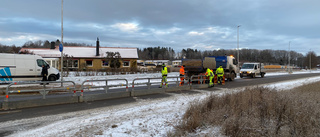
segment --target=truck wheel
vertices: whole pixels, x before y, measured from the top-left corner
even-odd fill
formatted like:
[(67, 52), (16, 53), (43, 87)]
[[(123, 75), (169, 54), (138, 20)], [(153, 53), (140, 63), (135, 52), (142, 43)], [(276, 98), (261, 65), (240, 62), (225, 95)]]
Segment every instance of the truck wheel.
[(58, 79), (56, 77), (51, 75), (52, 76), (49, 76), (48, 80), (51, 81), (56, 81)]
[(251, 77), (254, 78), (255, 78), (255, 73), (251, 74)]
[(229, 79), (227, 80), (232, 81), (235, 79), (236, 74), (233, 72), (232, 71)]
[(243, 74), (240, 74), (240, 78), (243, 78)]
[(261, 73), (261, 78), (263, 78), (265, 74), (263, 73)]

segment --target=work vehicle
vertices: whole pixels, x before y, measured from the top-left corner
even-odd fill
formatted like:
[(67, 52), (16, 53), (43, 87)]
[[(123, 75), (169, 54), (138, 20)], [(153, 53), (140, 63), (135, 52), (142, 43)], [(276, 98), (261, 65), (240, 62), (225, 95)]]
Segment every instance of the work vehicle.
[(58, 80), (60, 76), (59, 71), (55, 68), (49, 66), (47, 62), (43, 60), (43, 58), (37, 55), (18, 54), (14, 54), (0, 53), (0, 82), (24, 81), (31, 81), (42, 80), (41, 72), (42, 70), (42, 65), (47, 66), (48, 70), (48, 76), (47, 76), (49, 81), (54, 81)]
[(185, 65), (185, 70), (189, 78), (190, 77), (193, 75), (198, 75), (203, 74), (206, 72), (206, 68), (209, 68), (214, 71), (212, 72), (215, 74), (216, 69), (220, 67), (220, 65), (223, 67), (224, 71), (225, 78), (229, 81), (233, 81), (236, 76), (236, 72), (238, 72), (237, 63), (236, 59), (232, 56), (207, 56), (209, 57), (205, 57), (202, 59), (183, 59), (182, 61), (182, 65)]
[(259, 75), (259, 76), (264, 77), (264, 76), (266, 73), (263, 66), (264, 66), (263, 63), (257, 63), (245, 62), (242, 66), (240, 70), (240, 78), (246, 77), (250, 77), (254, 78)]

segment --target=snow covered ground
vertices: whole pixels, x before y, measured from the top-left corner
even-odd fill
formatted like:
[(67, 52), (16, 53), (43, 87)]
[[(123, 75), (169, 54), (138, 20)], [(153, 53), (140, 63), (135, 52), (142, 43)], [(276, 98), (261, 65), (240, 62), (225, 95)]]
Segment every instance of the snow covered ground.
[[(22, 136), (93, 136), (124, 137), (138, 136), (141, 137), (157, 136), (159, 137), (166, 136), (166, 134), (174, 129), (173, 127), (178, 123), (186, 110), (190, 102), (203, 99), (207, 97), (211, 94), (221, 95), (226, 92), (230, 92), (230, 90), (239, 91), (239, 89), (221, 89), (216, 91), (198, 90), (201, 94), (191, 94), (193, 95), (185, 94), (174, 94), (170, 97), (158, 99), (147, 100), (135, 98), (137, 101), (133, 103), (94, 109), (68, 113), (34, 118), (11, 121), (0, 123), (0, 129), (9, 125), (16, 126), (28, 123), (33, 123), (36, 121), (43, 126), (29, 129), (23, 128), (9, 136), (13, 137)], [(274, 84), (262, 85), (260, 86), (266, 86), (271, 88), (282, 89), (294, 88), (303, 84), (320, 81), (320, 76), (304, 79), (288, 81)], [(213, 127), (205, 129), (198, 129), (200, 131), (190, 136), (200, 136), (205, 133), (210, 133), (214, 136), (219, 136), (219, 127)], [(113, 77), (119, 78), (134, 79), (138, 75), (135, 74), (131, 75), (126, 75), (108, 76), (108, 78)], [(72, 76), (65, 79), (82, 82), (85, 78)], [(161, 74), (145, 74), (145, 77), (159, 77)], [(287, 75), (287, 73), (269, 73), (265, 76), (278, 75)], [(296, 73), (310, 73), (308, 70), (303, 72), (293, 72)], [(319, 73), (319, 71), (315, 71), (311, 73)], [(101, 76), (101, 80), (106, 78)], [(171, 75), (176, 75), (176, 73), (172, 73)], [(99, 77), (95, 77), (95, 79), (99, 79)]]

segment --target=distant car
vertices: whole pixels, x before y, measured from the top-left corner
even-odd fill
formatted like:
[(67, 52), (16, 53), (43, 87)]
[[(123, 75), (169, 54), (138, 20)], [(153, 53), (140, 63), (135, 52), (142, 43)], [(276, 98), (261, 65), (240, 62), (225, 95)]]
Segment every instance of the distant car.
[(59, 79), (60, 77), (59, 71), (55, 68), (49, 66), (47, 62), (43, 60), (43, 58), (37, 55), (16, 54), (14, 54), (0, 53), (1, 58), (0, 59), (0, 81), (4, 82), (17, 81), (26, 81), (41, 80), (42, 78), (41, 73), (42, 69), (42, 65), (47, 66), (48, 70), (48, 80), (51, 81), (55, 81)]

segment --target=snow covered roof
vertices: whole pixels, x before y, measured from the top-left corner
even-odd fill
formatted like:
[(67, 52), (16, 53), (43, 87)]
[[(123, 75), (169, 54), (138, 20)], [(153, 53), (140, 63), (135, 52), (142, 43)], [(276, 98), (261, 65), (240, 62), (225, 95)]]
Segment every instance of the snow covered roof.
[[(138, 58), (137, 48), (130, 48), (110, 47), (100, 47), (99, 50), (99, 56), (96, 56), (96, 47), (71, 47), (65, 46), (63, 49), (63, 53), (73, 57), (76, 58), (103, 58), (107, 56), (106, 52), (119, 52), (122, 59), (123, 58)], [(34, 48), (23, 48), (19, 51), (22, 52), (28, 51), (45, 58), (52, 57), (60, 57), (61, 54), (57, 46), (55, 49)]]
[(168, 60), (147, 60), (144, 62), (148, 62), (161, 63), (166, 63), (170, 61)]
[(171, 61), (174, 62), (182, 62), (182, 60), (173, 60), (175, 61)]

